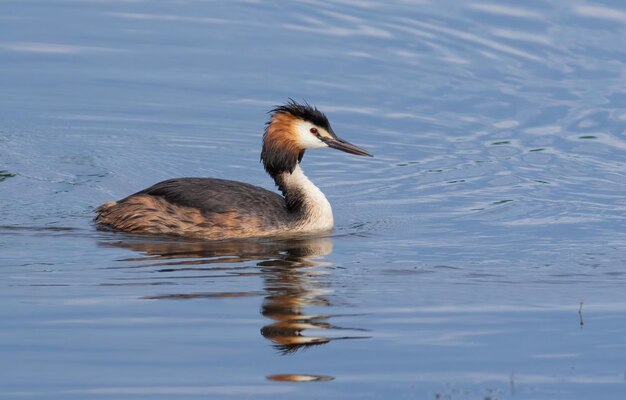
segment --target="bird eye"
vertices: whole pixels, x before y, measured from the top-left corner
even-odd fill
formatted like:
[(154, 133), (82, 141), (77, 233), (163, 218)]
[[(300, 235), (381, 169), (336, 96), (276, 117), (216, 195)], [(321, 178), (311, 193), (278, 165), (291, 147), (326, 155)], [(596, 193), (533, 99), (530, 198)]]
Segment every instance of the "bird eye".
[(317, 135), (319, 133), (317, 128), (313, 127), (310, 130), (311, 133)]

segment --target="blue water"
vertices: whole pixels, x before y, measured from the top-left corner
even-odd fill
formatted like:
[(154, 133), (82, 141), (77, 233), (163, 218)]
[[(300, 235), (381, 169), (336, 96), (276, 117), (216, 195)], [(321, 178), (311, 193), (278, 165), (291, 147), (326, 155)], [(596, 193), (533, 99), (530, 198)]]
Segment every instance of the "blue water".
[[(57, 399), (212, 398), (253, 399), (329, 398), (536, 399), (623, 399), (626, 392), (626, 38), (626, 6), (617, 1), (439, 2), (318, 1), (272, 2), (12, 0), (0, 2), (0, 397)], [(290, 98), (309, 101), (325, 111), (338, 135), (376, 154), (370, 160), (328, 150), (307, 152), (302, 169), (326, 194), (334, 208), (336, 227), (331, 237), (284, 241), (266, 239), (225, 243), (188, 242), (97, 231), (91, 220), (95, 207), (171, 177), (210, 176), (241, 180), (272, 189), (259, 163), (260, 139), (269, 108)]]

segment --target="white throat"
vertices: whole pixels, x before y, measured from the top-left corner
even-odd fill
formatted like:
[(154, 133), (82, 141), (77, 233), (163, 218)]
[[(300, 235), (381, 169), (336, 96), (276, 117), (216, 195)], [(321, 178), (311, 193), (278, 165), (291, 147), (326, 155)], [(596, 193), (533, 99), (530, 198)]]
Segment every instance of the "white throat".
[(299, 165), (297, 165), (291, 174), (284, 172), (283, 179), (283, 183), (286, 190), (290, 192), (295, 191), (299, 192), (303, 197), (304, 209), (305, 217), (296, 225), (296, 230), (303, 232), (319, 232), (331, 230), (334, 223), (332, 209), (330, 204), (327, 199), (318, 187), (313, 184), (305, 175)]

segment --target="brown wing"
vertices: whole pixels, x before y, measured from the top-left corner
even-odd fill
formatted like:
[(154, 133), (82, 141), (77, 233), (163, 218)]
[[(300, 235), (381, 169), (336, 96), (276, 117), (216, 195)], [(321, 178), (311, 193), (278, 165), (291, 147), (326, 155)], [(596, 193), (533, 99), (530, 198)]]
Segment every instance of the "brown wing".
[(236, 210), (240, 212), (248, 212), (254, 214), (268, 210), (285, 209), (285, 199), (278, 194), (256, 186), (241, 182), (212, 178), (178, 178), (164, 181), (156, 184), (135, 194), (136, 195), (143, 194), (161, 197), (170, 203), (186, 207), (198, 208), (205, 215)]
[(275, 233), (276, 229), (289, 218), (284, 198), (273, 192), (251, 185), (239, 182), (209, 178), (180, 178), (161, 182), (116, 202), (108, 202), (97, 209), (96, 222), (118, 230), (142, 233), (165, 234), (212, 239), (221, 239), (237, 237), (259, 236)]

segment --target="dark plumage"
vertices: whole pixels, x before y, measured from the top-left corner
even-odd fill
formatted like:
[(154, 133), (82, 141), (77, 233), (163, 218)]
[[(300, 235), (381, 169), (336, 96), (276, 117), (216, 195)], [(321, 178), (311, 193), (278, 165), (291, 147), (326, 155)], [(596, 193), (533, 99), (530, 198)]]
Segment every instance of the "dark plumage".
[(204, 216), (209, 216), (213, 213), (222, 213), (230, 211), (234, 208), (250, 214), (257, 214), (264, 209), (271, 208), (285, 208), (285, 201), (281, 196), (266, 189), (242, 182), (212, 178), (178, 178), (163, 181), (130, 196), (143, 195), (158, 196), (171, 203), (186, 207), (198, 208)]
[(297, 164), (300, 163), (304, 155), (305, 151), (303, 150), (295, 152), (286, 147), (274, 144), (270, 142), (265, 142), (262, 148), (261, 157), (261, 161), (263, 164), (265, 170), (270, 176), (275, 177), (284, 172), (292, 173)]

